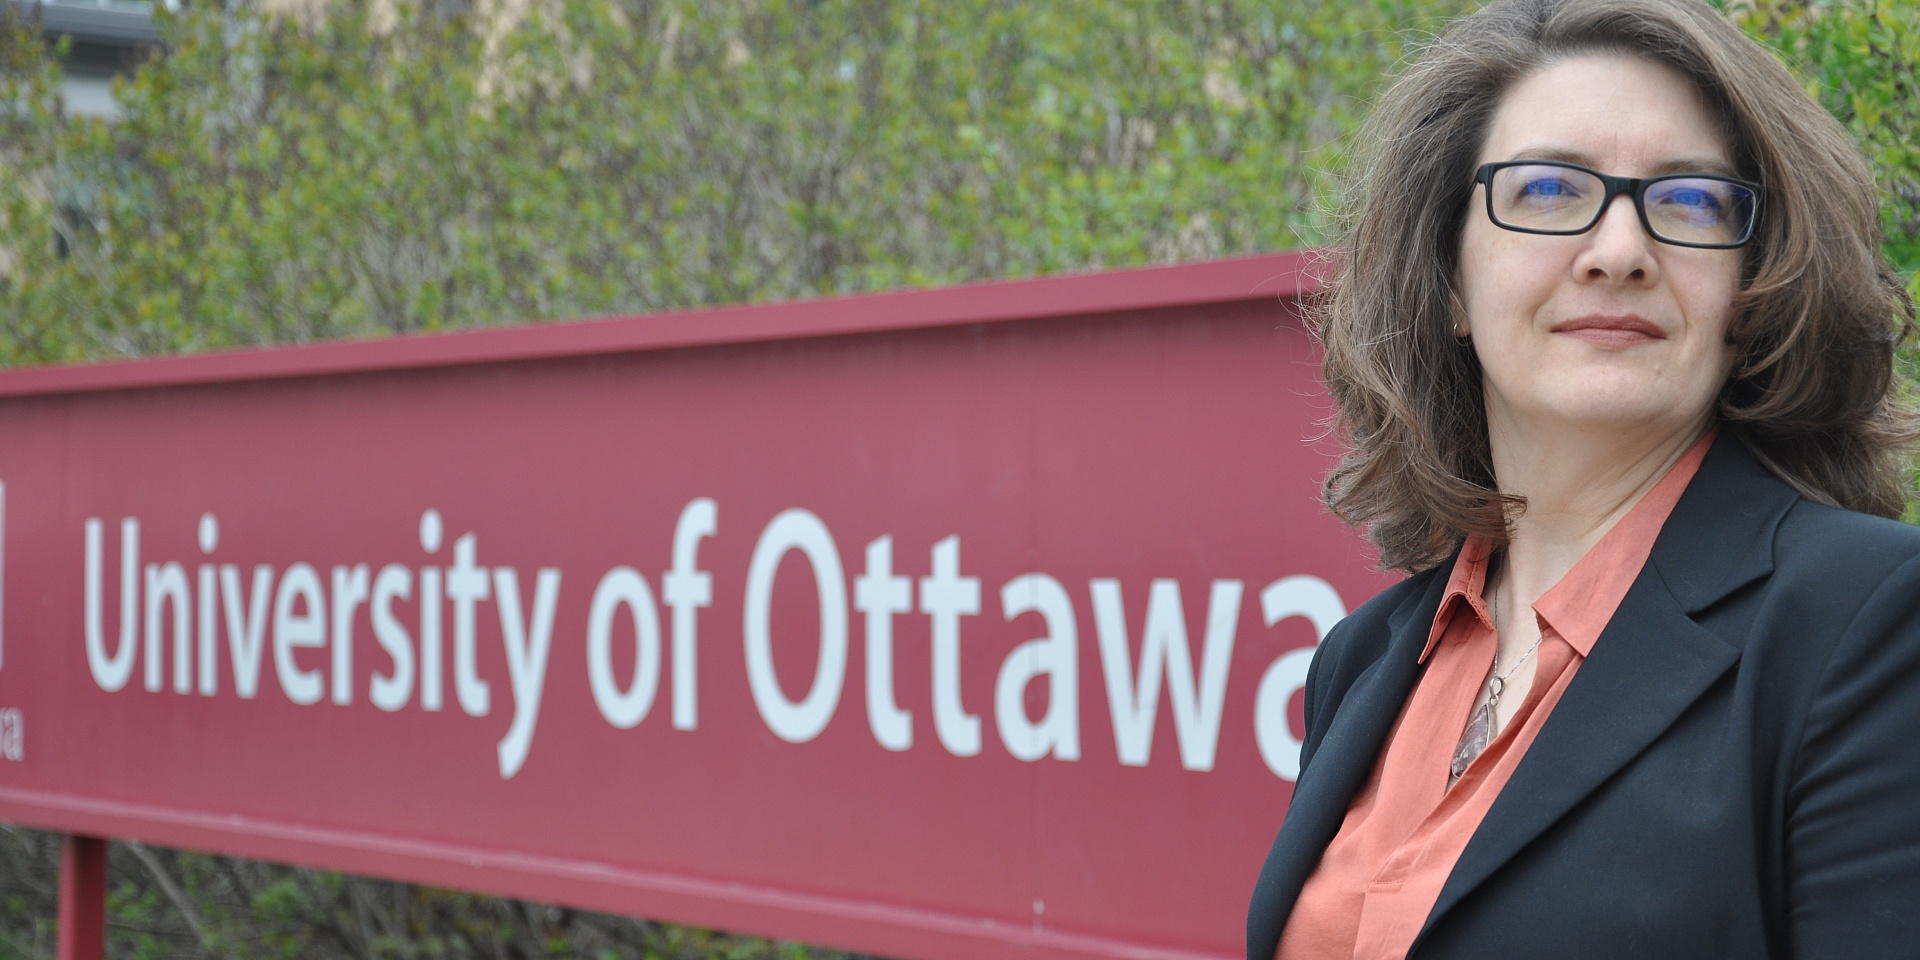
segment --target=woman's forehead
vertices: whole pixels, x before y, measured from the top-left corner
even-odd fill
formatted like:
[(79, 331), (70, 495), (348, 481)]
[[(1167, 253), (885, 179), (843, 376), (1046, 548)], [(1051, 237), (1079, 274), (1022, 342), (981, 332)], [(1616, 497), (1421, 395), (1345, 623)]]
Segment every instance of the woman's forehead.
[(1669, 66), (1642, 58), (1618, 55), (1584, 55), (1555, 62), (1518, 81), (1499, 102), (1482, 149), (1482, 162), (1518, 159), (1560, 160), (1589, 166), (1615, 175), (1650, 176), (1680, 171), (1734, 174), (1729, 148), (1701, 94), (1683, 74)]

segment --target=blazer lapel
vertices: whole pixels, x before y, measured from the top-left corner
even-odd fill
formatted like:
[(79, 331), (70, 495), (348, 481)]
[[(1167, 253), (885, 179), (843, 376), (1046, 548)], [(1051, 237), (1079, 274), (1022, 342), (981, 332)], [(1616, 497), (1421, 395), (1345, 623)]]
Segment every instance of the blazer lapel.
[(1463, 898), (1654, 741), (1740, 658), (1738, 649), (1693, 621), (1690, 615), (1772, 570), (1772, 534), (1798, 495), (1760, 468), (1739, 443), (1723, 432), (1661, 532), (1648, 561), (1485, 818), (1454, 867), (1423, 928), (1421, 939)]
[(1355, 793), (1367, 780), (1386, 737), (1422, 670), (1418, 658), (1445, 590), (1450, 560), (1422, 593), (1411, 596), (1387, 618), (1391, 635), (1386, 654), (1357, 676), (1337, 705), (1328, 729), (1300, 778), (1253, 895), (1256, 908), (1248, 933), (1249, 957), (1264, 960), (1274, 954), (1283, 925), (1306, 879), (1317, 865), (1321, 854), (1339, 828)]
[(1652, 571), (1643, 571), (1551, 714), (1456, 863), (1423, 928), (1423, 935), (1465, 896), (1656, 739), (1739, 658), (1736, 649), (1684, 616)]

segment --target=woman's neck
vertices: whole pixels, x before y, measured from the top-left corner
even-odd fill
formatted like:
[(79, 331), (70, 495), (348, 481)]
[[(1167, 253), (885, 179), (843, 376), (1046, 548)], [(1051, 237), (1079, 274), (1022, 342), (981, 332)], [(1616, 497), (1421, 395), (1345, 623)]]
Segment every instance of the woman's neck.
[(1533, 428), (1511, 422), (1490, 424), (1491, 453), (1500, 491), (1526, 499), (1526, 509), (1515, 519), (1505, 559), (1503, 577), (1515, 603), (1530, 605), (1560, 580), (1668, 471), (1709, 428), (1710, 420), (1686, 424), (1665, 424), (1603, 433), (1560, 426)]

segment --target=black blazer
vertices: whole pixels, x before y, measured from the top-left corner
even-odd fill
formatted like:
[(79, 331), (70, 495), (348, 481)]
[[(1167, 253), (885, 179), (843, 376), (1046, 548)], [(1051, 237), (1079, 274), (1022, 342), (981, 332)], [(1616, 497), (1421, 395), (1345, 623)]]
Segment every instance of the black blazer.
[[(1662, 530), (1644, 568), (1454, 867), (1408, 957), (1549, 959), (1920, 958), (1920, 528), (1804, 501), (1723, 431)], [(1452, 567), (1448, 562), (1386, 590), (1332, 629), (1313, 662), (1306, 685), (1306, 733), (1295, 794), (1255, 888), (1248, 923), (1248, 960), (1271, 960), (1294, 901), (1373, 767), (1385, 737), (1422, 671), (1417, 661)]]

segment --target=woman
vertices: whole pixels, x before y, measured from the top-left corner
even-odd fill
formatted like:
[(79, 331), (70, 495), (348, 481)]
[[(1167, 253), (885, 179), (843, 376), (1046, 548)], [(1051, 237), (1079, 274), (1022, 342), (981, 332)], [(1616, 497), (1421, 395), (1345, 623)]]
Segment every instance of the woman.
[(1252, 900), (1249, 960), (1347, 958), (1920, 957), (1920, 531), (1894, 521), (1905, 505), (1900, 451), (1916, 430), (1891, 363), (1914, 309), (1878, 250), (1877, 193), (1859, 151), (1774, 59), (1699, 0), (1510, 0), (1458, 22), (1386, 95), (1371, 128), (1376, 148), (1322, 322), (1326, 374), (1354, 449), (1327, 484), (1330, 507), (1368, 532), (1385, 564), (1414, 574), (1359, 609), (1328, 635), (1309, 673), (1301, 778)]

